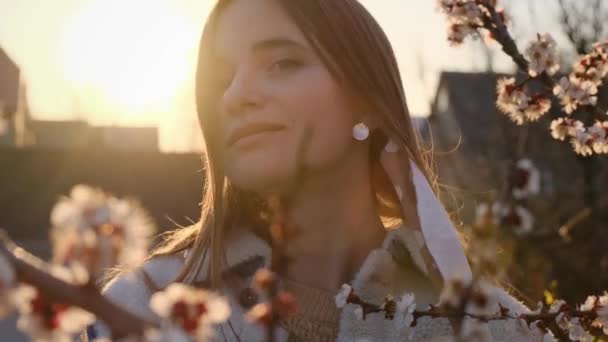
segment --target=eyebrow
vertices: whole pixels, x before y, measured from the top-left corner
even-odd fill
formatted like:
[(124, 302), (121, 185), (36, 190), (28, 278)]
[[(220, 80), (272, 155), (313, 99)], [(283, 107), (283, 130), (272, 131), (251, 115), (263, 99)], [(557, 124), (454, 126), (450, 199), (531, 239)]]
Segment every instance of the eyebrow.
[(253, 45), (252, 50), (255, 52), (266, 50), (270, 50), (280, 48), (285, 48), (292, 47), (301, 49), (305, 49), (305, 46), (295, 41), (285, 37), (274, 37), (269, 39), (265, 39), (257, 42)]
[[(284, 37), (278, 36), (280, 37), (275, 37), (258, 41), (254, 43), (251, 49), (255, 52), (259, 52), (282, 48), (294, 48), (304, 50), (306, 50), (306, 46), (291, 39)], [(226, 59), (220, 56), (215, 55), (215, 60), (220, 63), (227, 64)]]

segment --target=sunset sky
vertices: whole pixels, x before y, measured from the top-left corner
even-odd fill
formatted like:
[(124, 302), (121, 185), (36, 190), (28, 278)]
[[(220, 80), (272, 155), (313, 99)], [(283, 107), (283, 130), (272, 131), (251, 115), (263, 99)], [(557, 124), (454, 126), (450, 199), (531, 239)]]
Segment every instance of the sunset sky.
[[(213, 0), (0, 0), (0, 45), (21, 68), (27, 87), (30, 107), (35, 118), (52, 120), (83, 119), (95, 124), (112, 125), (159, 125), (161, 148), (166, 151), (195, 150), (200, 138), (194, 112), (193, 81), (198, 39), (205, 19)], [(460, 48), (450, 48), (445, 39), (445, 25), (442, 15), (435, 11), (435, 0), (362, 0), (387, 32), (395, 48), (404, 80), (408, 102), (412, 113), (419, 115), (428, 115), (428, 104), (435, 90), (438, 75), (441, 70), (483, 70), (484, 66), (478, 43), (469, 43)], [(522, 14), (517, 18), (519, 25), (532, 27), (525, 7), (528, 0), (511, 0), (506, 4), (509, 9)], [(500, 69), (508, 70), (512, 64), (499, 54), (498, 63)]]

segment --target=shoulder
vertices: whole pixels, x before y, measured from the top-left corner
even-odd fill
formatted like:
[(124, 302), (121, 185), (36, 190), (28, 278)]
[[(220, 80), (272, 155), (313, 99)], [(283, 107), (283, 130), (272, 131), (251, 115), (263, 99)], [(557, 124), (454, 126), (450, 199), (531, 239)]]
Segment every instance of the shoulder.
[[(155, 321), (159, 318), (149, 309), (149, 302), (150, 298), (156, 289), (160, 289), (172, 282), (179, 273), (183, 265), (183, 260), (181, 256), (176, 255), (174, 256), (161, 256), (148, 260), (143, 266), (127, 272), (122, 273), (112, 279), (103, 287), (102, 292), (109, 300), (128, 311), (145, 319)], [(95, 335), (100, 336), (109, 336), (109, 332), (106, 326), (101, 322), (96, 322), (94, 326)]]
[(183, 265), (183, 260), (181, 256), (164, 256), (156, 257), (147, 261), (144, 265), (131, 271), (120, 274), (109, 282), (104, 287), (102, 291), (107, 298), (128, 310), (138, 314), (143, 314), (149, 316), (147, 311), (149, 299), (155, 288), (160, 289), (172, 282), (179, 273)]

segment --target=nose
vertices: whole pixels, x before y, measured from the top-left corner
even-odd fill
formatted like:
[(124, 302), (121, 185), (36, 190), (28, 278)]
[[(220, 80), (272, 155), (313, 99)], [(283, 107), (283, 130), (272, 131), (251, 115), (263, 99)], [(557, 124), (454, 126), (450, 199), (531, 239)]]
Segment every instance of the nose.
[(222, 96), (222, 112), (231, 116), (241, 116), (247, 113), (247, 112), (260, 106), (262, 102), (262, 98), (259, 87), (256, 86), (255, 77), (251, 72), (247, 72), (247, 70), (237, 71), (231, 82)]

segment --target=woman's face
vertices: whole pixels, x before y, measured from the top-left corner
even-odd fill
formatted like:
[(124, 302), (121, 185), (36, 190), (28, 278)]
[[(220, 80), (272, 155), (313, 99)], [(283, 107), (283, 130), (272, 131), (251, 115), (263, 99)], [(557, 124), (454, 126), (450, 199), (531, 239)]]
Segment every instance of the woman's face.
[(366, 149), (352, 138), (352, 128), (362, 115), (349, 100), (345, 89), (339, 85), (296, 25), (274, 0), (234, 0), (222, 13), (218, 20), (214, 48), (218, 62), (217, 67), (225, 88), (218, 109), (226, 174), (233, 185), (243, 189), (260, 192), (279, 191), (293, 179), (296, 163), (295, 156), (307, 126), (311, 127), (311, 136), (303, 158), (308, 171), (322, 172), (332, 168), (351, 153), (360, 153), (364, 158)]

